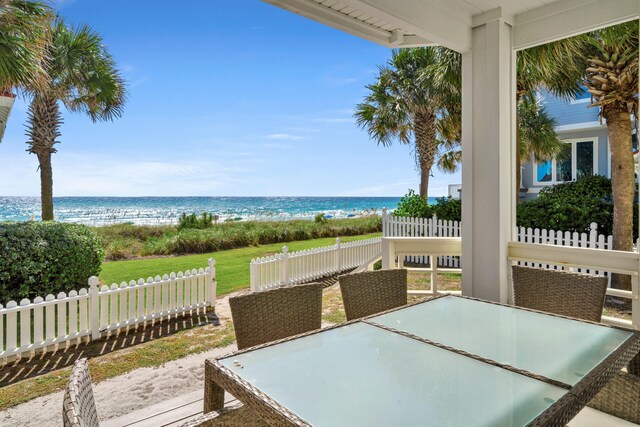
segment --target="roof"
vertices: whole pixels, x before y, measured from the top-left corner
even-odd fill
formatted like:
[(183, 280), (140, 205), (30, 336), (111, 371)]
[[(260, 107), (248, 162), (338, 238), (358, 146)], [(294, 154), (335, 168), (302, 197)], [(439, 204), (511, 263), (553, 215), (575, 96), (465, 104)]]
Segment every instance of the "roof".
[(5, 130), (6, 126), (15, 98), (7, 96), (0, 96), (0, 141), (1, 143)]
[(471, 29), (497, 18), (504, 20), (514, 28), (514, 47), (517, 49), (539, 44), (632, 19), (637, 19), (640, 8), (639, 0), (262, 0), (274, 5), (387, 47), (407, 47), (434, 44), (440, 44), (461, 52), (471, 49)]

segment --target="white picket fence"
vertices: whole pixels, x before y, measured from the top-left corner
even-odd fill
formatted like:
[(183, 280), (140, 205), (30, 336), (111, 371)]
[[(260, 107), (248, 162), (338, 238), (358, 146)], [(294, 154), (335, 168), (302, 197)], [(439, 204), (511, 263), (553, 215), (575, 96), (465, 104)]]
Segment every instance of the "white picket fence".
[(282, 253), (270, 256), (253, 259), (250, 264), (250, 286), (253, 291), (267, 289), (288, 284), (304, 283), (358, 267), (375, 257), (381, 254), (381, 238), (374, 238), (343, 243), (337, 237), (335, 245), (321, 247), (293, 252), (288, 252), (287, 246), (283, 247)]
[[(440, 220), (435, 215), (431, 218), (397, 217), (389, 214), (383, 209), (382, 223), (383, 237), (460, 237), (461, 229), (461, 223), (457, 221)], [(448, 268), (460, 268), (460, 257), (452, 256), (442, 256), (438, 258), (438, 266)], [(426, 256), (411, 255), (404, 258), (404, 263), (412, 263), (430, 266), (430, 257)]]
[(10, 300), (4, 308), (0, 303), (0, 363), (4, 363), (13, 357), (38, 350), (50, 351), (74, 340), (78, 342), (84, 338), (99, 339), (104, 333), (121, 331), (128, 328), (148, 325), (183, 314), (204, 313), (208, 307), (214, 307), (216, 294), (215, 261), (210, 258), (208, 267), (156, 277), (100, 287), (97, 277), (90, 277), (88, 290), (84, 288), (67, 294), (49, 295), (45, 298), (37, 297), (32, 301), (24, 299), (18, 303)]
[[(398, 217), (383, 212), (383, 237), (461, 237), (461, 222), (440, 220), (436, 217), (428, 218)], [(518, 242), (545, 244), (564, 246), (605, 249), (612, 249), (612, 235), (598, 234), (598, 226), (595, 222), (590, 224), (590, 233), (582, 233), (518, 227), (516, 233)], [(458, 268), (460, 264), (460, 257), (438, 257), (438, 265), (442, 267)], [(428, 265), (429, 257), (407, 256), (404, 261)]]

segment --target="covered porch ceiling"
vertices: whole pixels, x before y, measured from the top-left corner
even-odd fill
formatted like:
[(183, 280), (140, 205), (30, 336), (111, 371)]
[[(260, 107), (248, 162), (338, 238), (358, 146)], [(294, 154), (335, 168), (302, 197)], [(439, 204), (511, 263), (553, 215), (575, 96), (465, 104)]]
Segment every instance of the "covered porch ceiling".
[(472, 38), (471, 29), (499, 16), (514, 28), (513, 45), (514, 49), (521, 49), (636, 18), (640, 8), (640, 1), (636, 0), (263, 0), (269, 3), (319, 22), (388, 47), (410, 47), (434, 44), (443, 45), (462, 53), (471, 49)]

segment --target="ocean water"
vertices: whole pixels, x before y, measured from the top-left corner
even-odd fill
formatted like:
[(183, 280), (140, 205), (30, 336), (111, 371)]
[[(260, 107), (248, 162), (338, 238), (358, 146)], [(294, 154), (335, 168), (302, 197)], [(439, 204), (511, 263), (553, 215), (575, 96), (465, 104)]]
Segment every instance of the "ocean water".
[[(313, 219), (316, 214), (321, 213), (337, 218), (365, 215), (375, 213), (379, 214), (383, 208), (394, 209), (400, 198), (388, 197), (60, 197), (54, 199), (54, 213), (56, 220), (91, 225), (104, 225), (127, 222), (138, 224), (167, 224), (176, 223), (183, 212), (198, 213), (205, 211), (219, 215), (221, 221), (232, 219), (237, 220), (270, 220)], [(40, 218), (40, 199), (36, 197), (0, 197), (0, 221), (16, 221)]]

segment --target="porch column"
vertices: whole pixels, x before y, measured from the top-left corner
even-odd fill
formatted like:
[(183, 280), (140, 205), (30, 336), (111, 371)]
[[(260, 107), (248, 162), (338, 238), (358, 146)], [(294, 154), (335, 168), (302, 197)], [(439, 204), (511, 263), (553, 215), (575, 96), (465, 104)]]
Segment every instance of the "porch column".
[(501, 10), (497, 9), (475, 17), (472, 32), (472, 49), (462, 55), (463, 80), (462, 183), (462, 246), (463, 294), (494, 301), (507, 302), (509, 297), (508, 264), (507, 259), (508, 245), (515, 223), (515, 165), (515, 151), (512, 143), (515, 139), (515, 53), (512, 48), (512, 26), (501, 16)]

